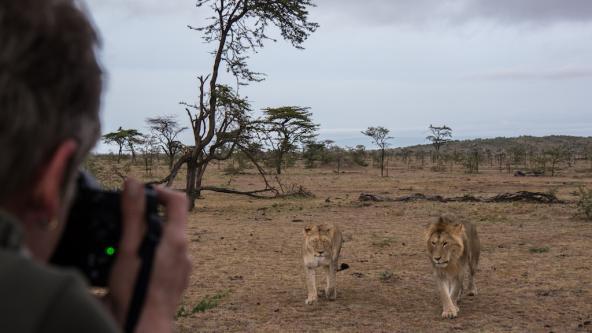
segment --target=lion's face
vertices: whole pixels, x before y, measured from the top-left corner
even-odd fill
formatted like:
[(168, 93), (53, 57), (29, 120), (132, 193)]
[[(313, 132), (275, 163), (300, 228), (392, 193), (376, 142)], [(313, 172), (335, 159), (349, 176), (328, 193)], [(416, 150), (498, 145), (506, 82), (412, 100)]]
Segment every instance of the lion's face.
[(307, 246), (312, 252), (315, 257), (329, 257), (331, 253), (332, 249), (330, 234), (331, 229), (330, 226), (324, 225), (307, 225), (304, 230), (305, 241)]
[(440, 268), (444, 268), (448, 266), (448, 264), (455, 261), (462, 255), (463, 249), (461, 234), (462, 230), (462, 225), (450, 225), (443, 228), (431, 228), (427, 243), (428, 252), (434, 266)]

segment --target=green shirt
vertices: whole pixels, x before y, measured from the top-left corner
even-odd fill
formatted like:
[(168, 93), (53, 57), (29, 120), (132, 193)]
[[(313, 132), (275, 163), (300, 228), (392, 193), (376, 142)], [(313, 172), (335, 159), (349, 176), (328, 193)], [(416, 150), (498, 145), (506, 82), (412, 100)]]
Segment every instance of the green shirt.
[(22, 233), (17, 222), (9, 215), (0, 210), (0, 332), (28, 333), (33, 332), (83, 332), (87, 333), (102, 332), (120, 332), (113, 320), (104, 307), (95, 299), (91, 296), (83, 280), (76, 272), (50, 267), (35, 262), (22, 252)]

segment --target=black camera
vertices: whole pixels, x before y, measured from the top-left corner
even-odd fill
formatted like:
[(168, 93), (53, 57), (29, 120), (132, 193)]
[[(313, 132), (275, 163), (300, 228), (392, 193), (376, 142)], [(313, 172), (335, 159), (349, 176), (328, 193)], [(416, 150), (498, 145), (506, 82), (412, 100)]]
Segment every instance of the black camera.
[[(102, 190), (94, 178), (84, 172), (80, 172), (77, 181), (77, 188), (75, 196), (64, 231), (50, 262), (59, 266), (76, 268), (86, 276), (92, 286), (103, 287), (107, 286), (111, 269), (119, 248), (122, 232), (121, 192)], [(162, 230), (162, 220), (159, 215), (157, 198), (155, 190), (150, 186), (145, 186), (146, 206), (146, 231), (138, 255), (142, 261), (149, 261), (148, 265), (152, 265), (152, 258), (161, 236)]]

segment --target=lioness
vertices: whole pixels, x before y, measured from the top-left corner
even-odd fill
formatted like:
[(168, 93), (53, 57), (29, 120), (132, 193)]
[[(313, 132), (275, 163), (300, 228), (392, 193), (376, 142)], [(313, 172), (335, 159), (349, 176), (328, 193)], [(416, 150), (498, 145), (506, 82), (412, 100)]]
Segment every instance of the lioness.
[(336, 300), (336, 288), (335, 283), (339, 257), (342, 244), (342, 236), (341, 232), (335, 225), (327, 224), (318, 224), (320, 225), (309, 224), (304, 229), (303, 258), (306, 274), (308, 296), (304, 303), (308, 304), (312, 304), (317, 301), (317, 293), (315, 271), (316, 267), (323, 267), (327, 275), (327, 283), (325, 291), (325, 296), (330, 300)]
[(474, 275), (478, 264), (480, 252), (480, 243), (475, 226), (468, 222), (454, 222), (450, 217), (442, 216), (429, 226), (427, 234), (427, 246), (433, 268), (434, 274), (437, 280), (437, 286), (443, 306), (442, 318), (455, 318), (459, 311), (458, 302), (461, 296), (465, 272), (469, 272), (468, 294), (472, 296), (477, 293), (474, 281)]

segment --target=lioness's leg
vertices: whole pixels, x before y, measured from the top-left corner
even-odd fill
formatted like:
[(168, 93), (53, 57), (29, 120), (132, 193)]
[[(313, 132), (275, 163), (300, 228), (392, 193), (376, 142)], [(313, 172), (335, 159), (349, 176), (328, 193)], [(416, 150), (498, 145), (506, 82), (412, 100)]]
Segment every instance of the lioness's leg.
[(454, 280), (451, 282), (450, 291), (451, 298), (453, 302), (453, 303), (457, 308), (458, 311), (458, 303), (461, 297), (461, 296), (463, 289), (463, 279), (462, 277), (459, 279)]
[(442, 318), (450, 318), (448, 319), (454, 318), (457, 316), (459, 309), (456, 307), (451, 298), (451, 292), (449, 288), (449, 283), (442, 281), (438, 281), (438, 288), (441, 300), (443, 307)]
[(306, 277), (308, 296), (306, 300), (305, 301), (306, 304), (312, 304), (317, 301), (318, 295), (317, 297), (316, 279), (315, 270), (312, 268), (306, 268)]
[(468, 290), (467, 294), (470, 296), (473, 296), (477, 294), (477, 289), (475, 285), (474, 278), (476, 267), (471, 263), (469, 267), (469, 279)]
[(333, 264), (329, 266), (326, 266), (327, 280), (327, 284), (325, 292), (326, 296), (329, 300), (335, 300), (336, 298), (336, 266)]

